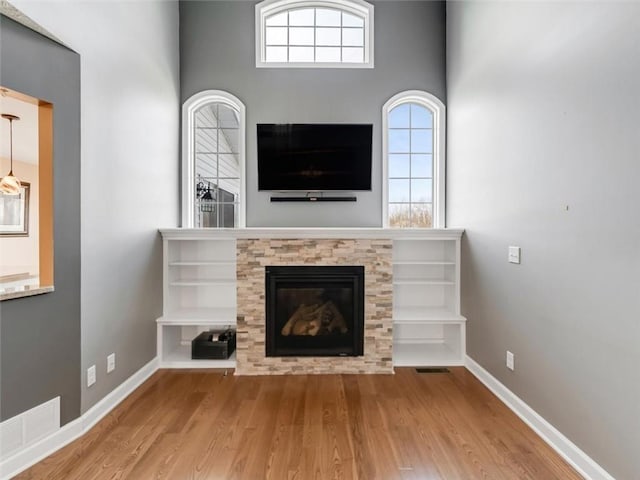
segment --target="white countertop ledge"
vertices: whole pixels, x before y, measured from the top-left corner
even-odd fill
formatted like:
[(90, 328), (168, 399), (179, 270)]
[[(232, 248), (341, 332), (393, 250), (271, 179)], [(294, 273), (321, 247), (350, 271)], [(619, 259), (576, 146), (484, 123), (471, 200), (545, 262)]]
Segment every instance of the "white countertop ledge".
[(0, 293), (0, 301), (10, 300), (18, 298), (22, 298), (27, 297), (54, 292), (54, 286), (43, 286), (45, 287), (33, 286), (35, 287), (25, 290), (18, 290)]
[(309, 228), (269, 227), (271, 228), (251, 227), (238, 229), (232, 228), (162, 228), (158, 230), (164, 239), (198, 240), (215, 239), (266, 238), (281, 239), (296, 239), (315, 238), (319, 239), (338, 238), (403, 239), (456, 239), (462, 236), (464, 229), (460, 228), (430, 229), (370, 228), (340, 228), (336, 227), (328, 228), (315, 227)]

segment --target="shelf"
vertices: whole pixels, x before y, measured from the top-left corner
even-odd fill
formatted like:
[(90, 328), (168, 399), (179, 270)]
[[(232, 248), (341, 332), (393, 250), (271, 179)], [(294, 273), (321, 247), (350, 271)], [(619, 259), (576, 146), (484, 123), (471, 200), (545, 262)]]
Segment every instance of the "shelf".
[(393, 285), (454, 285), (456, 282), (448, 280), (440, 279), (393, 279)]
[(235, 261), (176, 261), (172, 262), (169, 262), (169, 266), (233, 266), (237, 265)]
[(161, 361), (161, 368), (236, 368), (236, 352), (234, 351), (230, 358), (225, 360), (205, 360), (191, 359), (191, 345), (181, 345), (165, 354)]
[(451, 311), (444, 308), (440, 308), (418, 307), (395, 307), (393, 313), (393, 319), (395, 323), (419, 324), (424, 323), (459, 323), (466, 322), (466, 318)]
[(232, 286), (236, 284), (236, 280), (210, 279), (180, 279), (178, 280), (172, 281), (168, 284), (171, 286), (177, 286), (181, 287), (192, 286), (202, 286), (227, 285)]
[(393, 345), (393, 362), (394, 366), (411, 366), (415, 367), (428, 366), (454, 366), (463, 365), (463, 359), (459, 351), (442, 342), (436, 343), (401, 342), (395, 341)]
[(169, 312), (156, 320), (158, 324), (169, 325), (208, 325), (215, 326), (236, 325), (236, 307), (230, 307), (226, 308), (222, 307), (215, 308), (185, 308)]

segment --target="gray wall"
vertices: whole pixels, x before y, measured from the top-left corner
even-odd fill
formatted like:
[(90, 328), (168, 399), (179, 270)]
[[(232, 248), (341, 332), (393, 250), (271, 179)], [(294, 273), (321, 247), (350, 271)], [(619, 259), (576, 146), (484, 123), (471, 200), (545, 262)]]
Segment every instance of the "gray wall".
[[(158, 228), (178, 225), (179, 151), (178, 2), (83, 1), (75, 2), (42, 2), (30, 0), (11, 0), (14, 5), (81, 55), (82, 101), (82, 202), (81, 340), (81, 375), (74, 380), (81, 385), (81, 409), (83, 413), (156, 356), (156, 318), (162, 314), (162, 254)], [(86, 368), (96, 364), (97, 382), (93, 387), (86, 387)], [(112, 352), (116, 353), (116, 371), (106, 374), (106, 357)]]
[[(403, 90), (414, 89), (426, 90), (446, 102), (445, 78), (445, 6), (442, 2), (382, 1), (372, 2), (375, 6), (375, 69), (280, 69), (255, 67), (254, 2), (223, 1), (209, 2), (180, 1), (180, 38), (181, 96), (183, 101), (195, 93), (208, 89), (220, 89), (234, 94), (245, 104), (247, 111), (247, 226), (311, 226), (360, 227), (381, 226), (381, 107), (390, 97)], [(374, 123), (372, 192), (357, 192), (358, 201), (354, 203), (329, 204), (269, 203), (270, 193), (257, 191), (256, 123), (296, 123), (324, 122)]]
[[(463, 312), (468, 318), (468, 352), (471, 356), (618, 479), (640, 479), (640, 413), (640, 187), (640, 3), (451, 2), (447, 10), (448, 121), (448, 224), (467, 228), (463, 248)], [(507, 245), (522, 246), (522, 265), (507, 264)], [(515, 372), (505, 368), (505, 350), (515, 352)]]
[(54, 276), (55, 292), (37, 296), (0, 302), (0, 421), (9, 418), (57, 396), (61, 396), (61, 424), (78, 417), (80, 410), (80, 390), (78, 382), (80, 377), (80, 59), (77, 54), (0, 15), (0, 85), (53, 103), (54, 120)]

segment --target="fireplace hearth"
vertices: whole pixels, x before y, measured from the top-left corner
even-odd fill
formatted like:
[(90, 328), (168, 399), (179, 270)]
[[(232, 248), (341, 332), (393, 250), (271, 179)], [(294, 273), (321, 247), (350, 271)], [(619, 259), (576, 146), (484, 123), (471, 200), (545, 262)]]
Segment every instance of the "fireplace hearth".
[(266, 357), (299, 356), (363, 356), (364, 332), (364, 266), (269, 266), (265, 268), (266, 318)]

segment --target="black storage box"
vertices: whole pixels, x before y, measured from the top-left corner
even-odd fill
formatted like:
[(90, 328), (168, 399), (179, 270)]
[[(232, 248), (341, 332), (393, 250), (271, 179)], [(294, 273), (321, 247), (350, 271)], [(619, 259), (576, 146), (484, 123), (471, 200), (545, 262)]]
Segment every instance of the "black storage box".
[(232, 330), (224, 331), (206, 331), (199, 334), (196, 338), (192, 340), (192, 359), (228, 359), (235, 350), (236, 346), (236, 332)]

